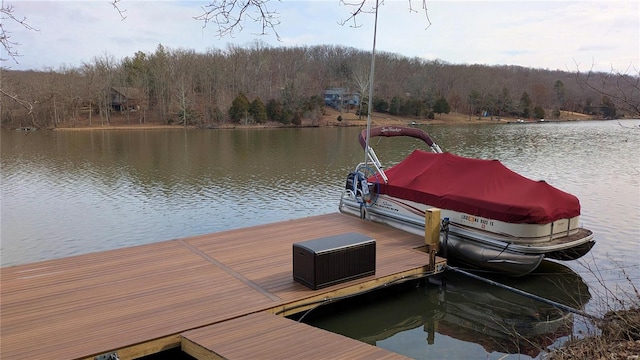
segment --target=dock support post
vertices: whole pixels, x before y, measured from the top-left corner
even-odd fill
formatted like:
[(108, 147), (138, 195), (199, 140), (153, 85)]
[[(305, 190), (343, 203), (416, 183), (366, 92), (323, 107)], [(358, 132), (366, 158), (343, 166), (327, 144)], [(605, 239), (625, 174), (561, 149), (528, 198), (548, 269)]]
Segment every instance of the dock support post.
[(437, 208), (430, 208), (425, 211), (425, 242), (427, 251), (430, 260), (429, 265), (431, 271), (434, 271), (436, 262), (435, 257), (439, 249), (440, 229), (440, 216), (441, 210)]

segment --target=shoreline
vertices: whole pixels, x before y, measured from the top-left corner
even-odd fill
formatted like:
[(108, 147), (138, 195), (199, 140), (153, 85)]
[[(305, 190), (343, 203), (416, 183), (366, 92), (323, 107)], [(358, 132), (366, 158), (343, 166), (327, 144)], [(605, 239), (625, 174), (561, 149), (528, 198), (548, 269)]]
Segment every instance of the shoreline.
[[(325, 128), (346, 127), (362, 127), (366, 126), (366, 122), (362, 123), (345, 124), (329, 125), (304, 125), (294, 126), (275, 123), (269, 124), (242, 125), (234, 124), (207, 126), (192, 126), (152, 124), (132, 125), (106, 125), (74, 127), (57, 127), (44, 130), (59, 131), (105, 131), (128, 130), (178, 130), (182, 129), (189, 130), (197, 129), (206, 130), (223, 130), (246, 129), (274, 129), (297, 128), (317, 128), (321, 127)], [(464, 125), (498, 125), (521, 124), (552, 123), (582, 121), (594, 121), (598, 119), (569, 119), (567, 120), (559, 120), (539, 122), (535, 121), (529, 121), (522, 123), (515, 121), (508, 121), (500, 120), (486, 121), (482, 120), (478, 121), (459, 122), (431, 121), (417, 121), (414, 123), (399, 123), (395, 121), (385, 122), (374, 122), (371, 126), (418, 126), (441, 125), (449, 126)], [(34, 128), (23, 128), (18, 130), (38, 130)]]
[[(275, 122), (247, 125), (228, 123), (204, 125), (191, 125), (187, 126), (179, 125), (171, 125), (154, 122), (142, 124), (127, 124), (124, 116), (113, 116), (113, 121), (108, 124), (86, 125), (72, 126), (68, 123), (62, 123), (58, 127), (46, 129), (56, 131), (84, 131), (125, 130), (155, 130), (178, 129), (209, 129), (213, 130), (236, 129), (256, 129), (263, 128), (267, 129), (286, 128), (333, 127), (366, 127), (367, 118), (358, 119), (354, 112), (342, 113), (330, 108), (326, 108), (324, 114), (319, 119), (313, 120), (304, 119), (301, 125), (284, 124)], [(444, 125), (449, 126), (474, 124), (483, 125), (548, 123), (592, 120), (596, 120), (592, 116), (576, 113), (564, 112), (559, 119), (547, 120), (525, 120), (508, 117), (497, 119), (486, 117), (479, 119), (475, 116), (471, 117), (467, 114), (455, 113), (437, 115), (435, 119), (417, 119), (410, 117), (395, 116), (390, 114), (374, 113), (371, 119), (372, 126), (413, 126)], [(15, 130), (37, 130), (33, 127), (23, 127)], [(338, 120), (339, 116), (343, 120)]]

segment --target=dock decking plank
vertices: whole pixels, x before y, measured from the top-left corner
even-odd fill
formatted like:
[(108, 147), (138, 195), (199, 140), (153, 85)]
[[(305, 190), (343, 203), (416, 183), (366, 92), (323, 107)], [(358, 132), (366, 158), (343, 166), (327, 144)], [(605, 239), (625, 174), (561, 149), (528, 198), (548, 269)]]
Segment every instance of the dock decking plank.
[[(427, 264), (426, 254), (411, 249), (425, 244), (422, 237), (399, 231), (390, 227), (361, 220), (357, 218), (340, 214), (329, 214), (314, 217), (302, 226), (294, 227), (297, 231), (288, 231), (291, 227), (291, 221), (282, 222), (268, 226), (253, 227), (249, 236), (240, 241), (236, 241), (232, 252), (218, 241), (212, 241), (211, 236), (207, 235), (189, 239), (189, 243), (211, 256), (214, 256), (222, 262), (242, 273), (251, 280), (284, 300), (289, 300), (300, 297), (300, 292), (311, 292), (308, 288), (292, 280), (292, 244), (298, 242), (350, 232), (357, 232), (367, 235), (376, 240), (376, 276), (383, 276), (409, 269), (418, 268)], [(261, 261), (257, 262), (250, 255), (259, 244), (261, 238), (269, 238), (269, 249), (261, 250)]]
[[(0, 308), (2, 319), (0, 326), (2, 337), (1, 357), (10, 359), (52, 357), (73, 359), (175, 333), (223, 320), (230, 316), (239, 316), (254, 308), (271, 304), (272, 300), (243, 284), (178, 243), (171, 242), (111, 251), (112, 264), (118, 264), (132, 253), (132, 263), (124, 267), (88, 264), (86, 273), (82, 275), (83, 267), (76, 267), (75, 259), (82, 260), (84, 256), (66, 259), (66, 267), (60, 265), (65, 259), (51, 262), (57, 271), (50, 276), (60, 280), (57, 284), (45, 274), (37, 277), (23, 278), (17, 276), (13, 268), (3, 269)], [(104, 260), (104, 253), (86, 255)], [(17, 286), (18, 283), (31, 283), (32, 287)], [(64, 274), (68, 274), (74, 280), (68, 281)]]
[[(336, 334), (285, 318), (265, 313), (256, 313), (239, 318), (183, 333), (182, 337), (218, 356), (227, 359), (335, 359), (339, 358), (358, 359), (408, 359), (401, 355)], [(183, 348), (189, 354), (188, 350), (183, 344)]]
[[(296, 302), (301, 302), (331, 292), (338, 293), (344, 287), (375, 282), (388, 275), (425, 267), (429, 261), (427, 255), (412, 249), (423, 244), (423, 238), (381, 225), (363, 221), (351, 216), (336, 213), (210, 234), (4, 268), (0, 271), (0, 331), (2, 338), (0, 359), (53, 358), (76, 359), (122, 349), (157, 339), (175, 336), (183, 332)], [(292, 247), (293, 243), (347, 232), (360, 232), (377, 240), (376, 275), (312, 291), (292, 279)]]

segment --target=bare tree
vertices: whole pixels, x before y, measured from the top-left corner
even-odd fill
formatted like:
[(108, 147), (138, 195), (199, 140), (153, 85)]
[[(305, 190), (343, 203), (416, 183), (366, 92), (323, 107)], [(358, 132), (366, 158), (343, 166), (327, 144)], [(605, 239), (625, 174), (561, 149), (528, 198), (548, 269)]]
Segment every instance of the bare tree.
[(170, 90), (173, 96), (171, 100), (175, 105), (172, 107), (177, 110), (178, 119), (185, 127), (194, 121), (193, 117), (196, 108), (195, 93), (195, 86), (197, 75), (197, 65), (195, 52), (191, 51), (179, 50), (172, 53), (169, 59), (171, 84)]
[(203, 109), (206, 125), (211, 125), (215, 122), (222, 120), (222, 114), (220, 107), (221, 98), (225, 92), (223, 90), (222, 81), (224, 60), (224, 56), (221, 51), (210, 51), (201, 59), (200, 74), (198, 78), (202, 83), (203, 101), (204, 104)]
[(640, 116), (640, 70), (630, 66), (623, 72), (617, 70), (612, 67), (609, 73), (597, 73), (590, 70), (585, 73), (581, 73), (578, 68), (576, 75), (576, 81), (583, 89), (587, 89), (601, 95), (612, 99), (621, 105), (623, 110), (629, 113), (633, 116)]
[(99, 105), (99, 100), (96, 96), (99, 87), (98, 74), (95, 67), (92, 64), (86, 63), (79, 69), (82, 80), (82, 84), (79, 89), (83, 92), (83, 104), (87, 107), (88, 125), (92, 127), (92, 120), (93, 114), (96, 110), (95, 106)]
[(170, 100), (170, 93), (169, 89), (170, 85), (170, 79), (169, 75), (170, 71), (169, 62), (169, 55), (166, 49), (160, 43), (155, 51), (156, 52), (149, 56), (149, 76), (153, 91), (149, 91), (152, 98), (153, 104), (159, 111), (160, 117), (164, 123), (168, 123), (168, 116)]
[(91, 71), (95, 73), (94, 79), (96, 80), (95, 88), (94, 88), (97, 94), (96, 100), (101, 120), (101, 125), (104, 125), (104, 122), (110, 123), (111, 119), (111, 92), (114, 85), (118, 83), (116, 81), (118, 69), (118, 65), (113, 57), (105, 53), (102, 57), (96, 56), (91, 63), (85, 64), (85, 67), (91, 69)]
[[(369, 88), (370, 76), (370, 66), (364, 62), (360, 62), (355, 65), (352, 73), (353, 77), (353, 82), (358, 92), (360, 99), (358, 106), (358, 116), (361, 120), (363, 112), (362, 108), (365, 96), (368, 92)], [(368, 99), (368, 101), (373, 101), (373, 99)]]

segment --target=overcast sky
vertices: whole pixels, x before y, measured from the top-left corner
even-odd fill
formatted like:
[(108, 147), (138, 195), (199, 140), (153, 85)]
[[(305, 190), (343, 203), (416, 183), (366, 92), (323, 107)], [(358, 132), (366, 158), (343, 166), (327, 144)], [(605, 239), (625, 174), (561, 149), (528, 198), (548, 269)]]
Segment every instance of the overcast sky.
[[(640, 71), (640, 1), (467, 1), (427, 0), (428, 19), (422, 7), (422, 0), (385, 0), (379, 11), (377, 50), (430, 60), (436, 59), (455, 64), (515, 65), (553, 70), (609, 71), (612, 67), (619, 71)], [(38, 31), (27, 30), (13, 23), (4, 22), (12, 41), (21, 44), (15, 48), (19, 53), (18, 64), (11, 60), (1, 62), (2, 66), (17, 70), (74, 67), (98, 57), (109, 55), (119, 60), (138, 51), (152, 54), (160, 43), (170, 49), (184, 48), (204, 53), (209, 49), (224, 49), (230, 44), (246, 46), (257, 39), (271, 46), (340, 45), (371, 51), (373, 37), (373, 15), (365, 14), (358, 17), (359, 28), (338, 24), (348, 17), (353, 8), (341, 4), (339, 0), (271, 0), (269, 7), (278, 12), (281, 24), (277, 28), (281, 41), (273, 35), (259, 36), (260, 28), (250, 22), (245, 24), (244, 30), (231, 37), (218, 38), (215, 25), (205, 27), (193, 17), (200, 15), (207, 1), (171, 1), (165, 0), (143, 1), (121, 0), (119, 7), (127, 18), (123, 20), (108, 0), (59, 1), (5, 0), (5, 5), (13, 5), (16, 18), (23, 18)], [(409, 12), (410, 5), (418, 12)]]

